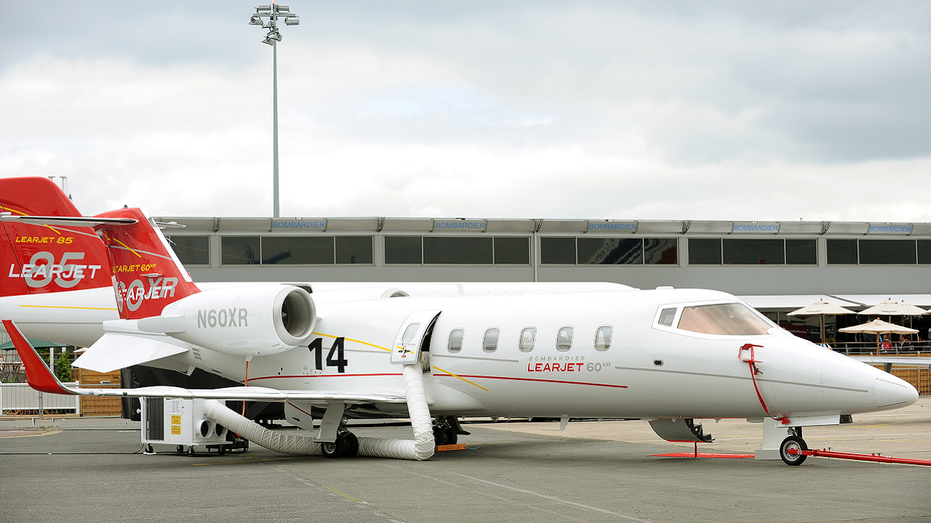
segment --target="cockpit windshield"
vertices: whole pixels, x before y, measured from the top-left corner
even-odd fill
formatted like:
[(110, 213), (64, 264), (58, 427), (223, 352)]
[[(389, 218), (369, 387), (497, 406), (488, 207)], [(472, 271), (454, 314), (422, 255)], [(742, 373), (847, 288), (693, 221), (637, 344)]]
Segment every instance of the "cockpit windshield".
[(694, 332), (719, 335), (765, 335), (772, 326), (767, 322), (758, 316), (746, 306), (740, 303), (689, 306), (684, 307), (678, 325), (679, 329)]

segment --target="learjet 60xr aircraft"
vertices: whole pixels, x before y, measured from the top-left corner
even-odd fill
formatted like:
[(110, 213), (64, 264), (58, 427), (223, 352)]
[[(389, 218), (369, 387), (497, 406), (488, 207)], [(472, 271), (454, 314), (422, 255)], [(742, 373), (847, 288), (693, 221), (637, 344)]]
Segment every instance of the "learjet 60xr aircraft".
[[(793, 466), (804, 461), (801, 427), (847, 423), (854, 414), (903, 407), (917, 400), (916, 388), (892, 375), (791, 335), (731, 294), (708, 290), (662, 288), (643, 290), (605, 283), (574, 293), (566, 285), (526, 284), (493, 287), (500, 293), (465, 292), (466, 284), (456, 293), (431, 292), (428, 284), (381, 286), (320, 286), (298, 283), (216, 284), (202, 288), (193, 282), (155, 223), (138, 209), (126, 208), (84, 218), (69, 210), (39, 217), (16, 206), (16, 200), (64, 198), (54, 185), (43, 184), (38, 194), (3, 194), (4, 261), (2, 288), (29, 280), (19, 296), (4, 296), (0, 314), (26, 365), (29, 384), (42, 391), (63, 394), (204, 400), (204, 423), (224, 426), (276, 451), (341, 456), (356, 454), (423, 460), (432, 456), (436, 444), (456, 440), (460, 416), (635, 418), (648, 421), (659, 436), (672, 441), (710, 442), (700, 423), (701, 419), (740, 418), (764, 423), (764, 448), (757, 457), (780, 457)], [(58, 332), (93, 321), (78, 302), (102, 287), (73, 290), (65, 287), (80, 275), (85, 281), (106, 273), (112, 280), (118, 319), (97, 320), (101, 335), (74, 364), (101, 372), (141, 364), (189, 372), (196, 368), (238, 382), (241, 386), (219, 389), (152, 387), (121, 389), (68, 388), (59, 383), (40, 360), (17, 325), (57, 325)], [(283, 401), (287, 420), (314, 433), (302, 443), (271, 434), (224, 407), (223, 400)], [(410, 416), (415, 436), (411, 441), (359, 438), (345, 427), (346, 412)], [(312, 406), (325, 411), (318, 428), (313, 427)], [(92, 259), (91, 252), (106, 252), (107, 260)], [(30, 306), (19, 310), (15, 299)]]

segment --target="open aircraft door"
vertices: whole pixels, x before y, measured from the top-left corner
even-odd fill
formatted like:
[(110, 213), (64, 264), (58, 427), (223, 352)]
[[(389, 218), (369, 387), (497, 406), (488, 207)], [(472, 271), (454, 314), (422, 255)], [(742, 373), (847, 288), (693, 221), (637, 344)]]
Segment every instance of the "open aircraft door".
[[(410, 365), (421, 361), (421, 353), (425, 347), (428, 348), (433, 327), (441, 311), (429, 310), (427, 311), (416, 311), (410, 314), (400, 327), (392, 349), (391, 363), (396, 364)], [(429, 363), (426, 359), (425, 370), (429, 370)]]

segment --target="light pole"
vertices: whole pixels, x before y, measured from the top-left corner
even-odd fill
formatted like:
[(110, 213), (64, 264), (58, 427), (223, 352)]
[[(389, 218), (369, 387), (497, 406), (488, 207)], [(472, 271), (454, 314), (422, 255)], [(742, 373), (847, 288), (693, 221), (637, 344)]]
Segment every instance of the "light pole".
[(282, 38), (277, 27), (278, 18), (283, 18), (285, 25), (299, 25), (299, 16), (289, 12), (289, 5), (274, 4), (268, 5), (260, 5), (255, 8), (256, 12), (251, 17), (249, 24), (261, 26), (269, 30), (262, 42), (273, 47), (273, 214), (275, 218), (279, 217), (279, 184), (278, 161), (278, 122), (277, 99), (277, 44)]

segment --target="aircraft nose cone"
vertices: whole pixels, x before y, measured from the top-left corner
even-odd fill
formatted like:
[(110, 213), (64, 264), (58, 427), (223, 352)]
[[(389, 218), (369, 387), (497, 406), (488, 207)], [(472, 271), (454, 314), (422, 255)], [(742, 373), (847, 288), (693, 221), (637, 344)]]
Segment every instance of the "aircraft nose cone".
[(876, 377), (874, 385), (874, 397), (877, 408), (884, 409), (889, 409), (907, 406), (917, 401), (919, 395), (917, 390), (911, 384), (892, 375), (881, 377)]

